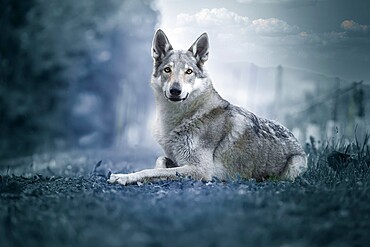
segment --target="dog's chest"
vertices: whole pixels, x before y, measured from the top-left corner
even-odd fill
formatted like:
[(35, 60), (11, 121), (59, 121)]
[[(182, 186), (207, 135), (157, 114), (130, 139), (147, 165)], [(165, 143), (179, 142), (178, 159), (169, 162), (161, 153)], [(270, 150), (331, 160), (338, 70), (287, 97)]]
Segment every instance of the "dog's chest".
[(201, 129), (196, 127), (195, 123), (189, 121), (178, 126), (171, 130), (160, 129), (157, 138), (159, 143), (162, 147), (168, 157), (174, 161), (179, 165), (184, 165), (190, 163), (198, 162), (199, 156), (203, 147), (201, 135), (202, 135)]

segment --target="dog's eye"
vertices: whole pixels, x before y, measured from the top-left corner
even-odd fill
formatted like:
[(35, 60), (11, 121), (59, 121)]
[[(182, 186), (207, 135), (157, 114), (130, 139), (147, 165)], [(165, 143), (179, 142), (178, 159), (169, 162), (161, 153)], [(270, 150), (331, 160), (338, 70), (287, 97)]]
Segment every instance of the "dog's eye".
[(165, 67), (164, 70), (164, 72), (169, 73), (171, 72), (171, 68), (167, 67)]
[(187, 69), (185, 73), (188, 74), (192, 74), (193, 72), (193, 70), (189, 69)]

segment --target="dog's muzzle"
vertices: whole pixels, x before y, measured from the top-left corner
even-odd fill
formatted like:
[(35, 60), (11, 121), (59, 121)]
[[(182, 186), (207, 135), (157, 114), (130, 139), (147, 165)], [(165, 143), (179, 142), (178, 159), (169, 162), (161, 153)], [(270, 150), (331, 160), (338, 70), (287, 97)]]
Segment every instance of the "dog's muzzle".
[(184, 98), (182, 98), (179, 96), (172, 96), (174, 95), (167, 96), (167, 94), (165, 90), (164, 94), (167, 99), (171, 101), (178, 102), (178, 101), (182, 101), (186, 100), (189, 94), (188, 92)]

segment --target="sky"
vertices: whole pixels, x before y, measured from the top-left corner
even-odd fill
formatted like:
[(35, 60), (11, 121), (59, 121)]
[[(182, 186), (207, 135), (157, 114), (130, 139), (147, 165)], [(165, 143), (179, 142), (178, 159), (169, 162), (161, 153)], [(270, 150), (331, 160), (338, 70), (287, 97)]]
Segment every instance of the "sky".
[(329, 76), (337, 76), (349, 81), (363, 81), (370, 85), (370, 0), (236, 0), (232, 1), (218, 0), (189, 0), (185, 1), (175, 0), (159, 0), (156, 5), (162, 15), (157, 27), (163, 29), (175, 49), (187, 49), (201, 33), (207, 32), (210, 39), (210, 58), (208, 63), (214, 64), (220, 61), (225, 62), (250, 62), (262, 67), (273, 67), (280, 65), (316, 72)]

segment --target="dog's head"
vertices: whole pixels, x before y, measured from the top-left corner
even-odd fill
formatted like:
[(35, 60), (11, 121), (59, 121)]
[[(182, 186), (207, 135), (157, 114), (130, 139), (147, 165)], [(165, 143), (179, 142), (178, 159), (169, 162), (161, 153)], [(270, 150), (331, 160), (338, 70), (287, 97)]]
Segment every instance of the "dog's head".
[(171, 102), (180, 102), (185, 101), (190, 98), (194, 97), (204, 90), (206, 86), (209, 82), (205, 71), (203, 67), (208, 58), (209, 43), (207, 34), (203, 33), (188, 50), (174, 50), (163, 30), (158, 29), (154, 36), (152, 48), (152, 56), (154, 60), (154, 67), (152, 83), (152, 87), (156, 90), (160, 97), (164, 97)]

